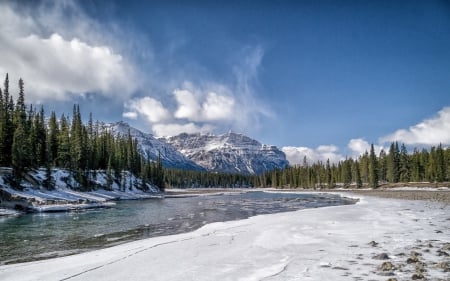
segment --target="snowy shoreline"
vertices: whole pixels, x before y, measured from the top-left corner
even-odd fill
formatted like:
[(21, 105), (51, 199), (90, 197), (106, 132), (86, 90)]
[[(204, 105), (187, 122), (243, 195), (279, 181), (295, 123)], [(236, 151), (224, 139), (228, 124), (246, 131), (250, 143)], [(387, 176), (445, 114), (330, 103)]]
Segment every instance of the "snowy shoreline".
[(18, 211), (29, 212), (61, 212), (86, 209), (99, 208), (107, 208), (116, 204), (112, 201), (123, 200), (130, 200), (160, 198), (164, 196), (157, 187), (147, 183), (145, 192), (142, 188), (143, 183), (140, 179), (128, 172), (121, 173), (122, 184), (117, 179), (111, 178), (112, 183), (108, 184), (108, 174), (104, 171), (95, 171), (91, 177), (91, 184), (94, 188), (90, 191), (80, 191), (80, 185), (75, 179), (73, 173), (67, 170), (59, 169), (53, 169), (51, 173), (55, 188), (49, 189), (42, 187), (46, 177), (44, 168), (28, 172), (25, 179), (21, 180), (21, 189), (13, 189), (7, 182), (4, 177), (12, 174), (11, 168), (2, 168), (2, 174), (0, 174), (0, 216), (20, 215)]
[[(435, 280), (447, 280), (450, 248), (450, 205), (438, 202), (386, 199), (341, 192), (343, 196), (360, 198), (360, 202), (356, 204), (258, 216), (243, 220), (209, 224), (193, 232), (169, 236), (157, 237), (128, 243), (108, 248), (71, 256), (27, 263), (0, 266), (0, 280), (149, 280), (350, 280), (386, 280), (391, 277), (400, 280), (411, 280), (413, 274), (417, 273), (419, 265), (424, 269), (421, 273), (425, 278)], [(410, 263), (412, 252), (417, 253), (416, 262)], [(388, 260), (373, 259), (382, 257)]]

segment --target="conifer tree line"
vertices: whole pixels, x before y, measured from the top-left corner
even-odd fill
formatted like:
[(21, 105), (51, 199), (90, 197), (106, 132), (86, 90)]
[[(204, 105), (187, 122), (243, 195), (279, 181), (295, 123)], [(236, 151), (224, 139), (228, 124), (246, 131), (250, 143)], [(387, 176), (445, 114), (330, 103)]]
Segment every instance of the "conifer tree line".
[(173, 188), (211, 188), (215, 187), (226, 188), (246, 188), (254, 186), (254, 180), (253, 176), (240, 174), (222, 173), (199, 171), (172, 169), (165, 169), (165, 186)]
[(19, 89), (18, 96), (15, 102), (10, 92), (8, 73), (6, 76), (3, 86), (0, 90), (0, 167), (13, 167), (13, 180), (18, 183), (28, 170), (43, 167), (47, 169), (48, 178), (46, 182), (49, 189), (53, 188), (51, 178), (51, 168), (63, 168), (73, 172), (82, 189), (90, 189), (90, 180), (95, 174), (95, 170), (106, 170), (108, 176), (120, 180), (124, 170), (142, 178), (143, 183), (141, 187), (145, 189), (148, 182), (164, 189), (164, 174), (160, 157), (154, 162), (144, 159), (139, 152), (137, 140), (132, 138), (129, 132), (123, 136), (115, 136), (110, 132), (101, 128), (98, 121), (94, 123), (90, 114), (88, 124), (83, 124), (79, 106), (74, 104), (72, 118), (63, 114), (57, 119), (55, 112), (51, 112), (49, 119), (46, 122), (43, 106), (38, 110), (34, 107), (25, 105), (24, 82), (21, 78), (18, 83)]
[(413, 153), (408, 153), (406, 146), (403, 144), (399, 147), (398, 141), (391, 143), (388, 153), (382, 149), (377, 156), (372, 143), (370, 152), (366, 152), (356, 159), (348, 158), (335, 164), (331, 164), (329, 160), (325, 163), (319, 161), (310, 165), (305, 157), (302, 165), (298, 165), (281, 170), (279, 169), (254, 177), (254, 186), (286, 188), (333, 188), (339, 186), (348, 187), (351, 185), (357, 187), (368, 186), (374, 188), (382, 184), (395, 183), (422, 182), (438, 183), (450, 181), (450, 148), (443, 148), (442, 145), (432, 146), (430, 150), (424, 149), (414, 149)]

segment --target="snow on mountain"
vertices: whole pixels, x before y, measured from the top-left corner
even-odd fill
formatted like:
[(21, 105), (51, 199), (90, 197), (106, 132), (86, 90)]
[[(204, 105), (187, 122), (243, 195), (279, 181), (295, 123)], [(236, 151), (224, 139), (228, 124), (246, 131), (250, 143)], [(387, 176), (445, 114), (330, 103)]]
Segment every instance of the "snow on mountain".
[(188, 134), (184, 133), (177, 136), (169, 137), (163, 139), (168, 143), (174, 146), (176, 149), (199, 165), (210, 171), (220, 172), (250, 174), (258, 174), (268, 170), (272, 170), (276, 168), (285, 168), (288, 164), (285, 154), (275, 146), (264, 145), (259, 142), (244, 135), (231, 132), (222, 135), (204, 134)]
[(162, 162), (164, 167), (191, 170), (203, 170), (205, 169), (194, 162), (175, 149), (173, 146), (155, 138), (153, 135), (145, 133), (135, 128), (124, 122), (120, 121), (115, 123), (103, 123), (100, 125), (103, 130), (108, 130), (116, 135), (127, 136), (129, 130), (133, 139), (137, 139), (139, 151), (148, 159), (154, 160), (155, 162), (160, 152)]

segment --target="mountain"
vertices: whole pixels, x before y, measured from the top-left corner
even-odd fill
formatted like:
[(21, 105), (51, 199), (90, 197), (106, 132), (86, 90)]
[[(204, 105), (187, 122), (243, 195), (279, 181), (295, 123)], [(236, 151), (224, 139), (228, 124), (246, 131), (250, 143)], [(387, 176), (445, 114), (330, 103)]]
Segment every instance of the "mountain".
[(244, 135), (231, 132), (221, 135), (205, 134), (188, 134), (184, 133), (176, 136), (164, 138), (164, 140), (197, 164), (203, 167), (209, 171), (233, 173), (252, 174), (258, 174), (268, 170), (272, 170), (276, 168), (285, 168), (288, 164), (285, 154), (275, 146), (264, 145), (259, 142)]
[(145, 158), (156, 161), (160, 152), (162, 162), (164, 167), (181, 169), (202, 171), (206, 169), (202, 167), (181, 153), (171, 145), (161, 140), (155, 138), (153, 135), (145, 133), (135, 128), (124, 122), (120, 121), (115, 123), (103, 123), (100, 125), (102, 130), (107, 130), (116, 135), (127, 136), (129, 130), (133, 139), (137, 139), (138, 143), (138, 149)]

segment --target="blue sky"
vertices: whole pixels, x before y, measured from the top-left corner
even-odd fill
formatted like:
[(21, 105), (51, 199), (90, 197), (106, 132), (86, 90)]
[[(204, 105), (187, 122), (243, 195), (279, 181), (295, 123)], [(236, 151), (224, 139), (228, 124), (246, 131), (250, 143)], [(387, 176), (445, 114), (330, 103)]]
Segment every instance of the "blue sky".
[(394, 139), (412, 146), (450, 145), (450, 4), (445, 1), (162, 1), (98, 1), (38, 1), (30, 3), (9, 1), (0, 2), (0, 76), (9, 71), (13, 84), (21, 76), (25, 80), (27, 97), (30, 102), (46, 104), (46, 109), (69, 113), (74, 103), (80, 103), (86, 117), (91, 111), (96, 119), (108, 121), (123, 120), (147, 132), (157, 135), (171, 135), (183, 132), (208, 132), (223, 133), (231, 130), (244, 133), (262, 142), (283, 147), (291, 162), (299, 161), (305, 155), (313, 160), (339, 159), (361, 153), (373, 142), (379, 150)]

